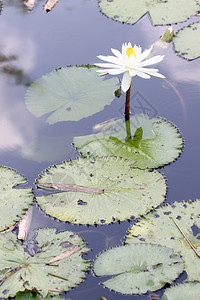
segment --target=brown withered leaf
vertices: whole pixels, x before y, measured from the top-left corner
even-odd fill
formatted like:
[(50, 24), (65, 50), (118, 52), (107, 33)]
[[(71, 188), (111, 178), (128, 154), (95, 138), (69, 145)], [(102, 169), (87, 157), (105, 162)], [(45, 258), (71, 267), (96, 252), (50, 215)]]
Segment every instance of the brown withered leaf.
[(41, 184), (37, 183), (37, 186), (40, 188), (52, 189), (57, 190), (68, 192), (79, 192), (91, 194), (100, 194), (104, 193), (104, 190), (96, 188), (84, 186), (72, 184), (66, 184), (48, 183), (43, 183)]
[(51, 11), (55, 6), (58, 2), (58, 0), (47, 0), (47, 1), (44, 6), (44, 10), (47, 12)]
[(25, 240), (29, 229), (30, 227), (31, 222), (32, 218), (33, 207), (32, 206), (30, 207), (29, 208), (26, 213), (22, 218), (19, 223), (18, 228), (18, 239), (23, 240)]
[(47, 264), (51, 264), (52, 263), (63, 259), (69, 257), (80, 250), (81, 250), (81, 246), (78, 245), (74, 245), (72, 246), (67, 250), (64, 252), (63, 252), (57, 256), (48, 261)]

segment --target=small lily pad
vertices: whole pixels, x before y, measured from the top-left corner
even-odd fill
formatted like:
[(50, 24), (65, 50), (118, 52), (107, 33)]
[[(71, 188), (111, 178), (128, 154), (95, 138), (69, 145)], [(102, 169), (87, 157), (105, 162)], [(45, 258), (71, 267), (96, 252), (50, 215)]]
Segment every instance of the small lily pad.
[(147, 115), (139, 114), (130, 118), (130, 123), (127, 127), (127, 122), (118, 122), (115, 127), (111, 130), (104, 131), (99, 133), (86, 136), (76, 137), (74, 139), (74, 144), (78, 151), (84, 155), (89, 155), (92, 157), (113, 156), (113, 155), (122, 157), (130, 160), (134, 167), (143, 169), (148, 168), (155, 168), (160, 167), (173, 161), (180, 155), (183, 145), (183, 141), (179, 132), (175, 125), (164, 119), (159, 117), (151, 119), (149, 119)]
[(33, 193), (31, 188), (24, 189), (22, 188), (13, 188), (19, 185), (27, 183), (27, 181), (25, 177), (21, 175), (16, 171), (12, 169), (2, 166), (0, 166), (0, 178), (1, 176), (0, 185), (0, 231), (4, 230), (15, 224), (25, 213), (29, 206), (33, 200)]
[(94, 271), (97, 276), (113, 276), (112, 278), (102, 283), (104, 286), (112, 290), (125, 294), (143, 294), (149, 291), (154, 291), (160, 289), (167, 283), (173, 282), (183, 271), (183, 263), (179, 254), (175, 254), (172, 249), (158, 245), (144, 244), (134, 244), (130, 245), (121, 246), (104, 251), (98, 257), (94, 263)]
[(171, 205), (164, 206), (145, 216), (145, 219), (138, 220), (136, 224), (131, 226), (129, 233), (126, 237), (126, 243), (148, 243), (164, 245), (173, 248), (175, 251), (180, 253), (183, 258), (185, 265), (185, 270), (187, 273), (189, 281), (199, 280), (200, 274), (200, 260), (195, 253), (177, 227), (173, 219), (196, 248), (198, 253), (200, 254), (200, 241), (199, 237), (200, 227), (200, 217), (199, 213), (200, 209), (200, 201), (197, 200), (193, 202), (182, 202), (180, 203), (176, 202)]
[(200, 57), (200, 22), (197, 22), (185, 27), (178, 31), (173, 39), (174, 46), (176, 51), (178, 55), (186, 59), (191, 60), (195, 59), (199, 57)]
[(134, 24), (147, 13), (148, 13), (154, 25), (164, 25), (176, 23), (185, 21), (191, 16), (197, 14), (199, 10), (199, 6), (195, 0), (175, 0), (152, 0), (148, 1), (144, 0), (128, 0), (124, 1), (118, 0), (99, 0), (99, 6), (102, 13), (111, 18), (118, 21), (125, 23)]
[(69, 185), (73, 187), (73, 191), (64, 191), (36, 197), (38, 203), (46, 213), (63, 221), (67, 221), (77, 224), (106, 224), (120, 220), (121, 221), (128, 219), (132, 216), (138, 217), (140, 215), (144, 214), (160, 204), (164, 199), (166, 191), (166, 185), (165, 180), (161, 174), (157, 171), (150, 172), (146, 170), (133, 169), (128, 161), (117, 157), (106, 158), (93, 160), (81, 158), (53, 166), (46, 171), (37, 182), (38, 186), (42, 188), (50, 188), (58, 189), (60, 184), (65, 185)]
[[(56, 229), (45, 228), (37, 230), (37, 234), (34, 245), (36, 253), (34, 256), (30, 256), (18, 242), (15, 234), (12, 233), (0, 234), (0, 279), (1, 283), (0, 288), (0, 297), (3, 298), (14, 297), (18, 292), (29, 291), (38, 292), (42, 297), (46, 297), (47, 295), (57, 295), (72, 288), (82, 282), (85, 276), (85, 273), (89, 266), (89, 261), (82, 259), (81, 255), (88, 251), (82, 239), (77, 235), (72, 232), (67, 231), (58, 233), (56, 235)], [(51, 264), (47, 262), (67, 249), (73, 245), (79, 245), (81, 249), (69, 257)]]
[(28, 109), (34, 116), (39, 117), (47, 115), (46, 123), (53, 124), (63, 121), (77, 121), (103, 110), (104, 106), (109, 105), (114, 99), (114, 93), (118, 88), (119, 80), (115, 77), (104, 81), (104, 76), (98, 76), (96, 72), (97, 68), (92, 66), (91, 68), (84, 66), (86, 67), (68, 67), (53, 71), (50, 73), (41, 77), (33, 83), (31, 85), (27, 91), (25, 98), (26, 98), (25, 102)]
[(188, 283), (178, 284), (172, 287), (166, 289), (161, 300), (189, 300), (187, 299), (195, 300), (199, 300), (200, 290), (200, 283), (198, 282), (186, 282)]

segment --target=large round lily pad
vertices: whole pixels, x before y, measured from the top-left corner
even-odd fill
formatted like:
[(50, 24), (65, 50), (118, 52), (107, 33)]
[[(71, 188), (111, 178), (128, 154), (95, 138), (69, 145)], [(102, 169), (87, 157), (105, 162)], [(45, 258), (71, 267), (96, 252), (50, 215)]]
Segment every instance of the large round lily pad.
[[(82, 259), (81, 254), (88, 251), (82, 239), (77, 235), (72, 232), (67, 231), (56, 234), (56, 229), (38, 229), (35, 246), (36, 253), (34, 256), (30, 256), (18, 242), (15, 234), (12, 233), (0, 234), (0, 279), (1, 283), (0, 288), (0, 297), (3, 298), (14, 297), (18, 291), (30, 291), (37, 292), (44, 297), (48, 295), (57, 295), (72, 288), (84, 280), (85, 273), (89, 266), (89, 261)], [(65, 252), (69, 254), (69, 256), (51, 263), (50, 260)]]
[(134, 167), (143, 169), (148, 168), (157, 168), (169, 163), (176, 159), (182, 151), (183, 143), (180, 133), (177, 128), (173, 124), (162, 118), (156, 117), (158, 118), (149, 119), (147, 115), (139, 114), (130, 118), (130, 124), (120, 122), (116, 123), (116, 126), (110, 130), (104, 131), (99, 133), (86, 136), (74, 137), (74, 144), (78, 151), (85, 155), (89, 155), (93, 157), (100, 156), (114, 156), (112, 155), (123, 157), (131, 161)]
[(200, 201), (196, 200), (195, 202), (187, 202), (175, 203), (171, 205), (167, 205), (158, 209), (154, 212), (149, 214), (132, 226), (126, 238), (126, 243), (150, 243), (164, 245), (172, 248), (181, 254), (185, 263), (185, 269), (188, 276), (188, 280), (192, 281), (195, 280), (199, 280), (200, 274), (200, 260), (188, 243), (176, 225), (177, 224), (184, 233), (197, 249), (197, 251), (200, 255), (200, 241), (199, 237), (200, 223)]
[(195, 0), (175, 0), (152, 0), (148, 1), (144, 0), (128, 0), (124, 1), (118, 0), (99, 0), (99, 5), (102, 13), (111, 18), (118, 21), (131, 24), (135, 23), (148, 12), (154, 25), (164, 25), (176, 23), (185, 21), (191, 16), (196, 14), (199, 10), (199, 6)]
[(190, 300), (188, 299), (195, 300), (199, 300), (200, 290), (200, 283), (198, 282), (187, 282), (189, 283), (178, 284), (169, 288), (166, 289), (161, 300)]
[[(165, 178), (157, 171), (150, 172), (146, 170), (133, 169), (128, 161), (120, 158), (113, 157), (107, 158), (93, 160), (80, 158), (79, 159), (53, 166), (43, 174), (37, 183), (40, 187), (56, 189), (56, 185), (63, 191), (42, 196), (36, 198), (42, 209), (48, 214), (61, 220), (79, 224), (106, 224), (120, 220), (121, 221), (128, 219), (132, 216), (137, 217), (144, 214), (148, 211), (157, 206), (164, 200), (166, 189)], [(74, 191), (64, 191), (69, 183)]]
[(117, 247), (107, 250), (101, 253), (94, 263), (94, 271), (97, 276), (114, 276), (103, 283), (104, 286), (112, 290), (125, 294), (143, 294), (149, 291), (154, 291), (163, 287), (166, 283), (170, 283), (176, 279), (183, 271), (183, 263), (179, 254), (175, 254), (172, 249), (158, 245), (144, 244), (134, 244)]
[(194, 59), (200, 57), (200, 22), (197, 22), (185, 27), (178, 31), (176, 35), (173, 39), (175, 50), (178, 54), (180, 56), (189, 60), (193, 60)]
[(33, 194), (30, 188), (25, 189), (21, 188), (14, 188), (18, 185), (28, 183), (25, 177), (21, 175), (16, 171), (12, 169), (2, 166), (0, 166), (0, 179), (1, 177), (0, 184), (0, 232), (15, 224), (25, 213), (29, 206), (33, 200)]
[(54, 124), (61, 121), (77, 121), (81, 119), (92, 115), (102, 110), (105, 105), (109, 105), (114, 99), (114, 93), (118, 88), (119, 80), (115, 77), (104, 81), (104, 76), (99, 76), (96, 72), (97, 68), (95, 67), (90, 68), (84, 67), (68, 67), (53, 71), (48, 74), (43, 76), (30, 85), (25, 97), (26, 99), (25, 103), (28, 109), (34, 116), (39, 117), (47, 114), (46, 122), (50, 124)]

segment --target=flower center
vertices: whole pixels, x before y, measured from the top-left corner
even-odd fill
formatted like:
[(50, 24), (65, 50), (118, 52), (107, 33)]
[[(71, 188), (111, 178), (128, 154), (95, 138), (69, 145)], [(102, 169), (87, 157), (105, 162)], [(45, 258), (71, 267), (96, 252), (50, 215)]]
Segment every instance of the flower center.
[(136, 55), (132, 47), (130, 47), (126, 49), (126, 53), (129, 59), (132, 53), (134, 56), (135, 59), (136, 57)]

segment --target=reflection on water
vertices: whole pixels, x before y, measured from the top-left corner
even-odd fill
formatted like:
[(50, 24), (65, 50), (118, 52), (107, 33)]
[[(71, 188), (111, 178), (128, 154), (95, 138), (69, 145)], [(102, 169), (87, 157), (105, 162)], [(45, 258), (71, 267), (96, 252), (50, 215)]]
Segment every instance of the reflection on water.
[[(26, 92), (26, 84), (57, 68), (71, 64), (92, 63), (96, 61), (96, 56), (102, 53), (109, 52), (111, 47), (118, 49), (122, 43), (130, 41), (134, 44), (139, 44), (144, 48), (149, 48), (164, 32), (166, 26), (152, 26), (147, 15), (136, 24), (131, 26), (112, 21), (99, 13), (97, 1), (91, 0), (70, 0), (60, 1), (52, 11), (47, 14), (43, 11), (44, 0), (39, 0), (32, 11), (28, 12), (22, 0), (5, 0), (0, 19), (0, 32), (1, 36), (0, 45), (0, 163), (13, 167), (13, 165), (29, 179), (29, 187), (40, 172), (51, 164), (59, 162), (77, 154), (71, 152), (71, 141), (74, 136), (91, 134), (93, 126), (100, 124), (106, 120), (122, 119), (124, 111), (124, 95), (117, 99), (103, 111), (79, 122), (66, 122), (53, 126), (46, 124), (43, 118), (34, 118), (27, 110), (24, 103), (24, 96)], [(199, 156), (200, 140), (198, 135), (200, 102), (199, 97), (199, 81), (200, 59), (190, 62), (182, 59), (175, 54), (170, 44), (167, 49), (160, 49), (155, 47), (155, 54), (166, 54), (165, 58), (162, 64), (160, 72), (165, 75), (169, 83), (163, 81), (134, 79), (132, 94), (132, 112), (141, 113), (143, 108), (151, 117), (162, 116), (175, 123), (181, 130), (185, 139), (185, 149), (178, 161), (160, 170), (167, 176), (168, 186), (167, 202), (199, 198)], [(34, 209), (33, 221), (31, 225), (31, 238), (35, 228), (49, 226), (63, 230), (82, 231), (81, 235), (88, 243), (89, 248), (93, 248), (88, 257), (94, 259), (96, 255), (106, 247), (119, 245), (123, 239), (129, 226), (128, 222), (99, 227), (76, 226), (57, 221), (45, 215), (36, 205)], [(100, 279), (93, 277), (91, 272), (84, 283), (71, 291), (66, 295), (74, 300), (96, 300), (103, 296), (110, 300), (135, 299), (149, 299), (149, 295), (141, 296), (122, 296), (104, 289), (98, 285)], [(174, 25), (175, 32), (180, 26)], [(187, 119), (183, 118), (186, 110)]]

